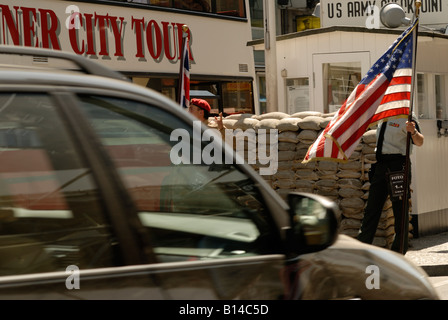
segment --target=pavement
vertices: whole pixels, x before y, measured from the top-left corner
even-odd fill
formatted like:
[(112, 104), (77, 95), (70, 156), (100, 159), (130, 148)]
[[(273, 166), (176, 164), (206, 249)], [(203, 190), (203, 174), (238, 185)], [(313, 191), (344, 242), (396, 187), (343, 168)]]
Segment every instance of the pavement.
[(423, 268), (428, 275), (430, 281), (439, 295), (440, 300), (448, 300), (448, 232), (441, 233), (410, 239), (409, 248), (404, 257), (415, 264)]
[(441, 233), (410, 239), (409, 247), (405, 257), (417, 265), (423, 268), (430, 277), (448, 276), (448, 232)]

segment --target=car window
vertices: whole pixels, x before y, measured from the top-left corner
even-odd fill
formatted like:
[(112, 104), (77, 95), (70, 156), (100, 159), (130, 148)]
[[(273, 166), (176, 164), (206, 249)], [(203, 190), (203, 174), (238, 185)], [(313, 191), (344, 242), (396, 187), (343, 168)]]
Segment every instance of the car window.
[(59, 118), (52, 99), (45, 94), (25, 93), (0, 93), (0, 276), (6, 275), (65, 270), (70, 264), (82, 268), (95, 268), (116, 265), (117, 261), (114, 252), (116, 241), (113, 237), (98, 196), (98, 189), (93, 180), (89, 168), (84, 165), (76, 151), (63, 123)]
[[(197, 140), (193, 139), (193, 128), (180, 120), (172, 114), (150, 105), (118, 98), (99, 96), (81, 95), (83, 109), (106, 149), (111, 156), (126, 187), (138, 207), (138, 214), (142, 224), (150, 230), (155, 252), (160, 261), (170, 261), (208, 259), (254, 255), (269, 252), (274, 245), (272, 227), (267, 210), (258, 188), (250, 177), (233, 165), (212, 164), (208, 165), (203, 162), (186, 161), (176, 164), (183, 152), (173, 152), (173, 148), (180, 142), (170, 136), (174, 129), (184, 129), (188, 139), (183, 140), (186, 155), (184, 160), (193, 158)], [(208, 147), (199, 143), (200, 152)], [(190, 149), (190, 155), (185, 149)]]

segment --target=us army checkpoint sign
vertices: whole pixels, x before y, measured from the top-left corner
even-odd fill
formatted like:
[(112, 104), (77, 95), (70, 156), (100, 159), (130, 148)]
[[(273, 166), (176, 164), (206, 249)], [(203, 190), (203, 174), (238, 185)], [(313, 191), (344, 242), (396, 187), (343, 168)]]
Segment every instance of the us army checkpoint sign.
[[(406, 17), (412, 20), (414, 14), (415, 6), (413, 0), (346, 0), (337, 1), (331, 0), (320, 0), (320, 13), (321, 27), (340, 26), (356, 26), (363, 27), (376, 26), (376, 28), (387, 28), (380, 22), (380, 9), (390, 3), (394, 3), (402, 7), (405, 13)], [(422, 0), (420, 12), (420, 25), (424, 25), (430, 27), (446, 26), (448, 23), (447, 12), (448, 14), (448, 0)]]

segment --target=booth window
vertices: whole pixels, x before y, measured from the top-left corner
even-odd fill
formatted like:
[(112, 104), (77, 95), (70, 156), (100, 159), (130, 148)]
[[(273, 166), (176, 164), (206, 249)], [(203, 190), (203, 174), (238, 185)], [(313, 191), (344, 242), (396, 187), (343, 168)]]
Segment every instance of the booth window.
[(419, 119), (429, 119), (430, 117), (428, 98), (428, 86), (427, 75), (420, 73), (418, 74), (417, 75), (417, 91), (418, 115)]
[(246, 17), (245, 6), (245, 0), (126, 0), (114, 0), (122, 2), (125, 1), (129, 3), (135, 3), (141, 5), (141, 4), (159, 7), (163, 7), (167, 9), (177, 9), (189, 11), (204, 12), (220, 15), (237, 17), (244, 18)]
[(266, 78), (265, 74), (258, 73), (257, 75), (257, 79), (259, 94), (259, 98), (260, 114), (263, 114), (267, 112), (267, 108), (266, 89)]
[(361, 79), (361, 62), (342, 62), (338, 63), (323, 63), (323, 69), (324, 113), (331, 113), (337, 111), (349, 96)]
[(287, 102), (289, 114), (293, 114), (299, 112), (306, 111), (310, 110), (309, 93), (309, 78), (306, 77), (302, 78), (286, 79)]
[(435, 75), (435, 90), (436, 112), (436, 118), (439, 119), (448, 119), (447, 115), (446, 90), (445, 91), (447, 81), (446, 80), (446, 76), (444, 75)]

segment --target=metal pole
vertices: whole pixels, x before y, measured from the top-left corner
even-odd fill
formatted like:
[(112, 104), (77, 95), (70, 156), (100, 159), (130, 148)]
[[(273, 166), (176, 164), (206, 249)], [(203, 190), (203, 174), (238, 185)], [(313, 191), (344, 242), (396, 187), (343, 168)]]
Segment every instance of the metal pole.
[(276, 1), (270, 0), (264, 0), (263, 4), (264, 20), (265, 52), (265, 67), (266, 89), (266, 112), (271, 112), (278, 111), (278, 94), (277, 71), (276, 35)]
[[(402, 217), (401, 226), (402, 234), (399, 247), (400, 253), (405, 254), (405, 242), (408, 238), (408, 229), (407, 225), (409, 224), (409, 202), (408, 195), (409, 191), (410, 151), (410, 147), (411, 133), (407, 131), (406, 148), (406, 154), (404, 172), (404, 187), (402, 211)], [(417, 21), (413, 35), (413, 49), (412, 72), (410, 103), (408, 121), (412, 121), (413, 106), (414, 94), (416, 62), (417, 52), (418, 24), (419, 22)], [(417, 0), (415, 3), (415, 19), (419, 19), (419, 13), (421, 4), (421, 0)]]

